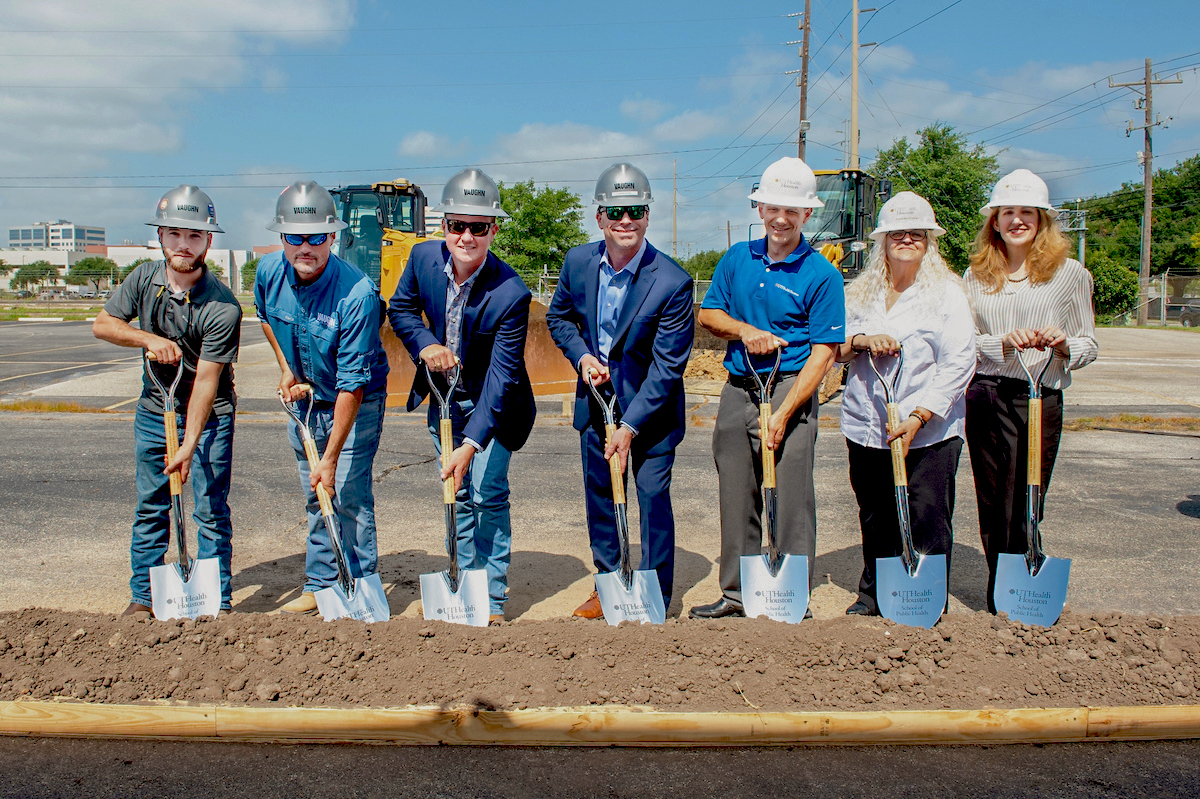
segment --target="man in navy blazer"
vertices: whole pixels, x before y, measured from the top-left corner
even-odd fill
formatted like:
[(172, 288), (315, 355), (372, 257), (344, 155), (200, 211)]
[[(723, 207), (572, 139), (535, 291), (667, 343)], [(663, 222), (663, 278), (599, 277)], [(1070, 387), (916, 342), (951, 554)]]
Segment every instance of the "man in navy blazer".
[[(580, 431), (587, 515), (594, 564), (599, 572), (615, 572), (619, 566), (619, 544), (616, 532), (608, 458), (618, 453), (623, 474), (631, 458), (641, 516), (641, 560), (638, 569), (656, 569), (666, 606), (671, 604), (675, 534), (670, 488), (675, 449), (685, 434), (683, 375), (694, 338), (692, 279), (678, 264), (645, 241), (651, 192), (647, 176), (632, 164), (615, 164), (600, 175), (596, 188), (597, 220), (604, 240), (571, 249), (566, 256), (546, 319), (553, 339), (579, 372), (573, 426)], [(584, 382), (590, 369), (601, 392), (615, 392), (621, 425), (606, 448), (603, 413)], [(600, 618), (603, 614), (596, 591), (574, 612), (578, 617)]]
[[(524, 445), (533, 426), (535, 406), (524, 357), (531, 294), (514, 270), (488, 250), (498, 228), (496, 220), (508, 216), (500, 207), (497, 185), (481, 170), (467, 169), (450, 178), (444, 189), (442, 202), (435, 210), (444, 211), (445, 241), (427, 241), (415, 246), (389, 305), (388, 320), (418, 367), (406, 408), (412, 412), (430, 392), (423, 364), (441, 373), (461, 364), (461, 378), (451, 401), (455, 448), (440, 478), (453, 474), (457, 491), (458, 555), (460, 569), (484, 568), (488, 575), (491, 623), (503, 622), (511, 544), (508, 469), (512, 453)], [(428, 414), (430, 432), (440, 455), (438, 407), (431, 401)]]

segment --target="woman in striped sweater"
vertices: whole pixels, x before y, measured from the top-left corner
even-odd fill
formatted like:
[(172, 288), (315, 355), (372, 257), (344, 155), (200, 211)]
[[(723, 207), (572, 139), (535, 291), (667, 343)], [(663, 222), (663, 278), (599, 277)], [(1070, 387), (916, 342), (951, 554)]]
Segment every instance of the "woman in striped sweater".
[(999, 553), (1024, 553), (1027, 547), (1024, 503), (1028, 437), (1028, 381), (1017, 358), (1025, 350), (1026, 365), (1035, 376), (1052, 359), (1043, 381), (1042, 468), (1042, 508), (1058, 449), (1063, 420), (1062, 391), (1071, 383), (1071, 372), (1094, 361), (1098, 352), (1094, 327), (1091, 276), (1078, 261), (1066, 257), (1070, 246), (1055, 222), (1058, 212), (1050, 205), (1047, 185), (1031, 171), (1020, 169), (1002, 178), (994, 187), (989, 203), (980, 210), (985, 220), (977, 236), (964, 283), (972, 304), (976, 328), (977, 372), (967, 392), (966, 436), (975, 480), (981, 536), (989, 568), (987, 599), (989, 611), (996, 612), (993, 594)]

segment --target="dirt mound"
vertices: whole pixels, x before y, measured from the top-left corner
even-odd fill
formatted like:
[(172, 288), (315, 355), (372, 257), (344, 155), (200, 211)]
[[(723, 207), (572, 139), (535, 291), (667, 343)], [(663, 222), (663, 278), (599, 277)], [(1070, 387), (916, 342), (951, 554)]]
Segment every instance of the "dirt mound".
[(887, 620), (847, 617), (789, 625), (758, 619), (712, 621), (670, 620), (663, 626), (608, 625), (576, 619), (511, 623), (498, 628), (474, 628), (402, 618), (375, 625), (279, 615), (235, 614), (220, 619), (167, 621), (29, 608), (0, 615), (0, 700), (68, 698), (103, 703), (174, 702), (296, 706), (472, 706), (501, 709), (615, 704), (690, 711), (911, 709), (1192, 703), (1200, 685), (1200, 617), (1157, 618), (1111, 614), (1085, 615), (1068, 610), (1053, 629), (1033, 628), (982, 613), (946, 616), (933, 631), (895, 625)]

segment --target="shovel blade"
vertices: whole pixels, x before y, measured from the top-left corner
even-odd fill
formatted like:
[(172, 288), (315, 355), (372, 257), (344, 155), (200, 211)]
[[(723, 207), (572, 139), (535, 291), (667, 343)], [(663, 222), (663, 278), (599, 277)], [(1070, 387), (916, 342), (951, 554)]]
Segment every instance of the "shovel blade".
[(172, 563), (150, 568), (152, 608), (155, 619), (164, 620), (176, 618), (196, 618), (203, 615), (216, 616), (220, 609), (221, 598), (219, 564), (218, 558), (206, 558), (193, 561), (189, 580), (184, 580), (178, 563)]
[(743, 605), (746, 616), (750, 618), (765, 616), (773, 620), (791, 623), (801, 623), (809, 605), (809, 577), (808, 558), (804, 555), (784, 554), (778, 572), (773, 577), (766, 559), (763, 555), (743, 556), (740, 560), (740, 570)]
[(620, 572), (598, 573), (595, 579), (596, 588), (606, 622), (612, 627), (627, 620), (643, 623), (664, 624), (666, 611), (657, 572), (652, 570), (635, 570), (630, 586), (626, 588)]
[(1036, 576), (1030, 574), (1024, 555), (1001, 553), (998, 558), (994, 595), (994, 601), (997, 611), (1003, 611), (1011, 618), (1027, 624), (1049, 627), (1057, 621), (1065, 605), (1071, 563), (1071, 559), (1047, 558)]
[(458, 591), (451, 591), (448, 573), (444, 571), (419, 575), (423, 618), (427, 619), (479, 627), (487, 627), (489, 622), (489, 597), (486, 569), (459, 569), (458, 574)]
[(947, 602), (947, 573), (946, 556), (942, 554), (919, 556), (915, 573), (910, 575), (901, 557), (877, 558), (876, 563), (877, 587), (877, 604), (881, 615), (897, 623), (929, 629), (933, 627), (941, 616)]
[(350, 618), (370, 623), (386, 621), (390, 618), (390, 609), (379, 575), (375, 573), (364, 577), (355, 579), (353, 596), (349, 597), (339, 584), (316, 591), (314, 595), (321, 615), (327, 621), (343, 618)]

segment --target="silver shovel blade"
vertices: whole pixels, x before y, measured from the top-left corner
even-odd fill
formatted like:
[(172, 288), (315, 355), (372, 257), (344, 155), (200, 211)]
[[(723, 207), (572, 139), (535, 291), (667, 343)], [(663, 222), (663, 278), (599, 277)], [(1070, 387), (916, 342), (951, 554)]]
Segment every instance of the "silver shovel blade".
[(606, 622), (613, 627), (626, 620), (655, 624), (664, 624), (666, 611), (657, 572), (652, 570), (637, 570), (632, 572), (632, 580), (627, 588), (620, 571), (597, 574), (595, 580), (596, 588)]
[(746, 616), (752, 618), (763, 616), (782, 622), (801, 623), (808, 608), (809, 598), (809, 570), (807, 555), (783, 554), (777, 571), (773, 574), (766, 555), (743, 556), (740, 560), (740, 573), (743, 605)]
[(151, 584), (152, 610), (155, 618), (161, 620), (177, 618), (196, 618), (200, 616), (216, 616), (220, 608), (221, 594), (219, 564), (218, 558), (205, 558), (192, 561), (191, 568), (186, 579), (178, 563), (172, 563), (150, 568), (149, 573)]
[(1068, 588), (1071, 559), (1047, 557), (1036, 575), (1030, 574), (1025, 555), (1001, 553), (998, 558), (994, 595), (994, 601), (997, 611), (1003, 611), (1012, 619), (1028, 624), (1049, 627), (1057, 621), (1064, 607)]
[(353, 580), (353, 589), (350, 595), (338, 584), (316, 591), (314, 595), (321, 615), (327, 621), (343, 618), (350, 618), (370, 623), (374, 622), (387, 621), (390, 617), (390, 609), (379, 575), (377, 573)]
[(422, 613), (425, 619), (481, 627), (489, 626), (489, 597), (486, 569), (459, 569), (457, 573), (456, 586), (452, 586), (448, 571), (420, 574)]
[(919, 556), (916, 569), (911, 575), (901, 557), (877, 558), (876, 563), (877, 591), (877, 604), (881, 615), (897, 623), (930, 629), (941, 616), (947, 600), (947, 573), (946, 556), (942, 554)]

